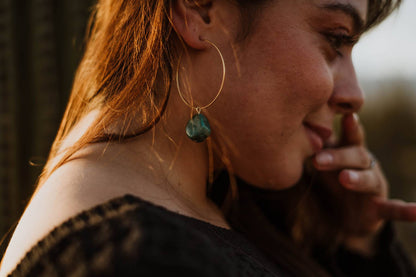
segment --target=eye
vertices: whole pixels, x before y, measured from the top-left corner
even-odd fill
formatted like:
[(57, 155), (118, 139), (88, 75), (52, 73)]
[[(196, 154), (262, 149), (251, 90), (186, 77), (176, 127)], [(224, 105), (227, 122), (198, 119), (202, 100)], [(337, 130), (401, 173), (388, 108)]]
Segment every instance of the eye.
[(342, 51), (341, 51), (343, 47), (347, 46), (348, 47), (352, 47), (357, 42), (357, 38), (356, 38), (352, 36), (346, 35), (342, 33), (333, 33), (329, 32), (331, 33), (325, 33), (323, 34), (325, 38), (329, 43), (338, 56), (342, 57), (343, 55)]

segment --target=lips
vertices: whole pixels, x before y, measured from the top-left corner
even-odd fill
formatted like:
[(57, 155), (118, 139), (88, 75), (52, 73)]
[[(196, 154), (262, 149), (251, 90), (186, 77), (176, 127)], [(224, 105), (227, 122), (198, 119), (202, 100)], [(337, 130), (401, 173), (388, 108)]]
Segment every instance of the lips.
[(304, 126), (308, 137), (314, 152), (319, 152), (323, 147), (325, 142), (330, 138), (332, 134), (332, 130), (328, 128), (315, 124), (308, 122), (304, 122)]

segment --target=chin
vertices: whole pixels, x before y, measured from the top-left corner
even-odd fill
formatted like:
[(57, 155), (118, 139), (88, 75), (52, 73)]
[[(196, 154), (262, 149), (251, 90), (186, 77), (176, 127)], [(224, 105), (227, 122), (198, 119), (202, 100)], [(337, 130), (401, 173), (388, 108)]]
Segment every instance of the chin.
[(280, 176), (274, 179), (271, 179), (268, 183), (268, 189), (275, 190), (281, 190), (289, 188), (294, 186), (300, 181), (302, 174), (300, 173), (298, 174), (293, 174), (287, 175), (282, 178), (282, 176)]
[(297, 184), (300, 180), (302, 176), (303, 172), (303, 166), (301, 165), (299, 166), (294, 166), (286, 168), (281, 168), (280, 170), (275, 168), (267, 170), (262, 170), (261, 178), (256, 178), (255, 176), (251, 176), (247, 178), (242, 177), (254, 186), (264, 189), (271, 190), (281, 190), (286, 189), (292, 187)]

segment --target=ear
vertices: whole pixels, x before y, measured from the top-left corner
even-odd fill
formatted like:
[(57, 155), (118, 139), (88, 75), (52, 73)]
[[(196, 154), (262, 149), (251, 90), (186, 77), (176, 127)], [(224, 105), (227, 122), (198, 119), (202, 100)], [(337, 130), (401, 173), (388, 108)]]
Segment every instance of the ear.
[(171, 12), (174, 27), (179, 36), (183, 39), (186, 44), (192, 48), (201, 50), (206, 48), (207, 44), (202, 39), (211, 25), (211, 15), (213, 0), (177, 0), (172, 3)]

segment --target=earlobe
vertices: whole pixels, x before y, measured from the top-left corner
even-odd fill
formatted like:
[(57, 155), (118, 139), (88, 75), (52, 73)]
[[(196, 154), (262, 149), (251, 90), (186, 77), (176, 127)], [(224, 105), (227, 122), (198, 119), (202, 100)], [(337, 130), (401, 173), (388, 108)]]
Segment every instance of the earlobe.
[(172, 3), (171, 12), (172, 19), (175, 29), (178, 34), (189, 47), (200, 50), (205, 49), (208, 45), (201, 39), (204, 35), (211, 24), (210, 12), (212, 5), (212, 0), (177, 0)]

